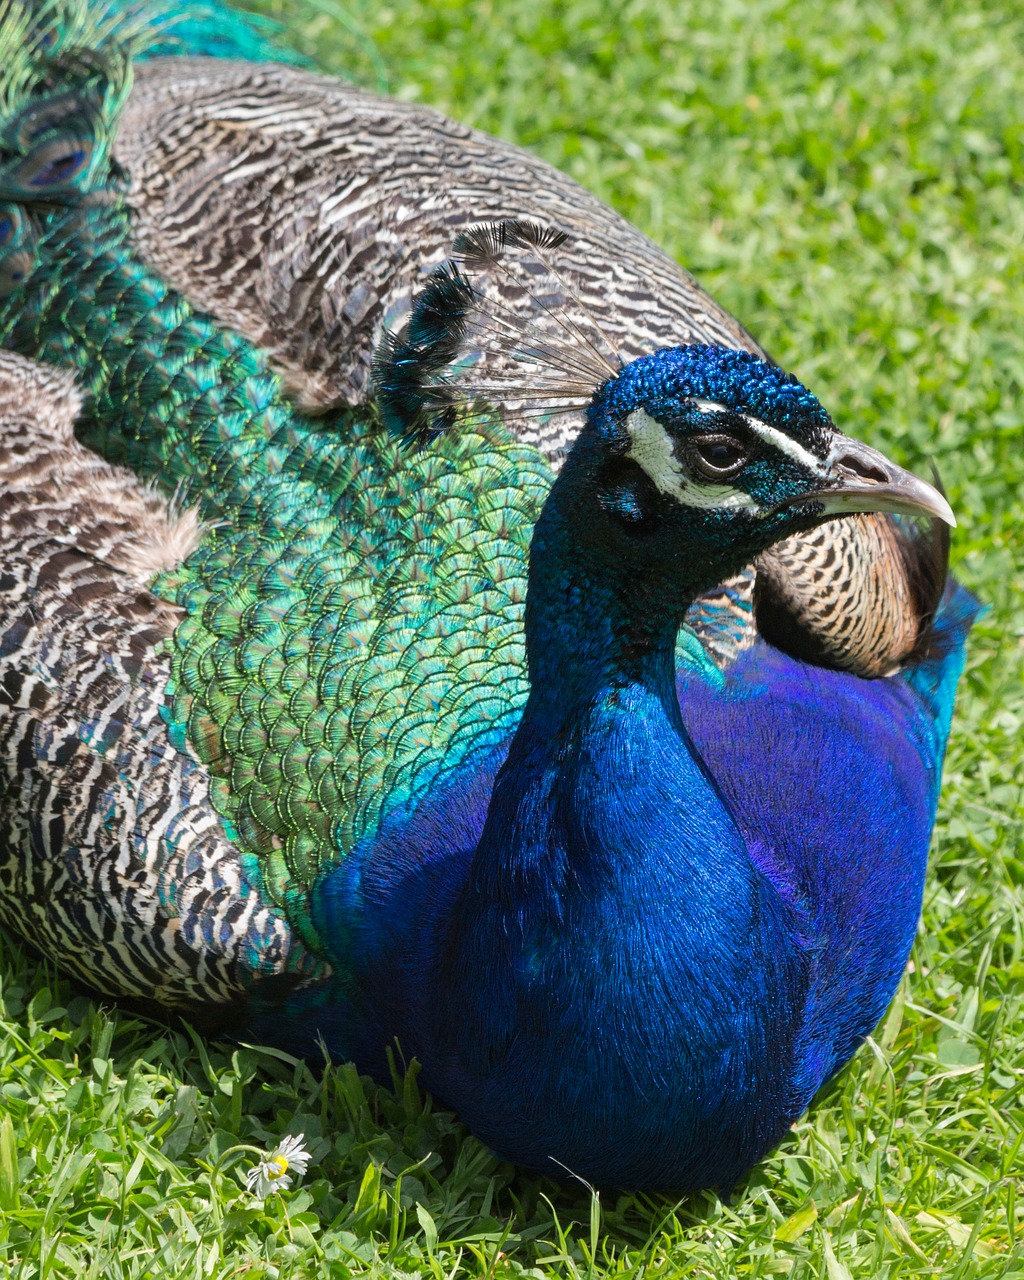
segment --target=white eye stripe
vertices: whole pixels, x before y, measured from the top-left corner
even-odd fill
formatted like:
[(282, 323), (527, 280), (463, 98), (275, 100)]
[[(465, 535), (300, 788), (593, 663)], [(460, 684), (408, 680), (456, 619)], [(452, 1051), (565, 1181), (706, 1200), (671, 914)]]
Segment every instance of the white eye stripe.
[[(741, 412), (737, 414), (751, 430), (767, 444), (813, 472), (819, 474), (826, 474), (827, 464), (783, 432), (756, 417)], [(688, 403), (692, 403), (703, 412), (716, 414), (730, 412), (726, 405), (693, 397), (687, 397)]]
[(724, 413), (728, 412), (727, 407), (719, 403), (705, 400), (695, 397), (684, 397), (687, 403), (694, 404), (700, 411), (708, 413)]
[(686, 482), (681, 465), (674, 453), (673, 442), (665, 428), (642, 409), (636, 409), (629, 414), (624, 422), (631, 439), (630, 449), (626, 456), (636, 462), (646, 473), (661, 493), (683, 501)]
[(676, 496), (679, 501), (688, 506), (707, 510), (714, 509), (746, 510), (757, 514), (761, 514), (761, 508), (755, 499), (743, 491), (729, 486), (691, 481), (686, 482), (684, 490)]
[(748, 494), (731, 486), (697, 482), (685, 476), (681, 465), (674, 452), (673, 440), (664, 427), (642, 409), (636, 409), (624, 420), (631, 439), (630, 449), (626, 456), (636, 462), (646, 473), (659, 491), (685, 505), (702, 509), (726, 508), (759, 511), (759, 504)]
[(752, 416), (742, 415), (746, 423), (764, 442), (815, 474), (824, 475), (828, 469), (826, 463), (783, 432)]

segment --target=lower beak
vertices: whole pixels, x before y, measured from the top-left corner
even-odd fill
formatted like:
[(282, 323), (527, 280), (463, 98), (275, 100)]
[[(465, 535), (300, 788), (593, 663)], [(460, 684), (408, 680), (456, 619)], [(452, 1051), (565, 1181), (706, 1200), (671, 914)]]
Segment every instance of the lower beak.
[(826, 463), (830, 482), (818, 492), (802, 495), (801, 501), (811, 500), (822, 504), (826, 514), (842, 515), (860, 512), (883, 512), (938, 519), (956, 528), (956, 518), (946, 499), (935, 487), (894, 464), (881, 453), (860, 442), (840, 435), (835, 442)]

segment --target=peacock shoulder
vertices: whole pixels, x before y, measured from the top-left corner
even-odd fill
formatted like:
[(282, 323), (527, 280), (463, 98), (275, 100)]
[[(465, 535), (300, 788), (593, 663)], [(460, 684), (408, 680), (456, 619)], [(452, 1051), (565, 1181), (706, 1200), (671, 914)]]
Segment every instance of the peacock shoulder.
[(281, 522), (289, 486), (275, 487), (276, 520), (266, 526), (213, 527), (186, 562), (157, 579), (156, 591), (186, 612), (172, 639), (171, 740), (183, 750), (190, 746), (211, 773), (214, 802), (243, 854), (248, 876), (266, 898), (286, 913), (312, 948), (320, 946), (309, 913), (309, 891), (319, 875), (375, 832), (386, 814), (421, 799), (451, 771), (472, 762), (511, 734), (527, 695), (523, 634), (528, 548), (536, 517), (550, 486), (550, 471), (536, 451), (511, 441), (498, 423), (457, 433), (428, 450), (408, 451), (364, 415), (346, 425), (346, 443), (323, 462), (320, 492), (326, 498), (319, 517)]
[[(129, 174), (134, 236), (142, 258), (195, 304), (262, 347), (304, 408), (316, 411), (366, 397), (373, 355), (383, 330), (399, 325), (426, 273), (445, 258), (458, 231), (480, 222), (522, 216), (573, 230), (559, 261), (627, 359), (660, 346), (699, 341), (758, 350), (753, 340), (684, 270), (628, 222), (559, 171), (521, 149), (450, 120), (437, 111), (369, 93), (327, 76), (288, 67), (200, 58), (163, 58), (141, 63), (116, 135), (115, 156)], [(541, 446), (556, 454), (579, 428), (577, 421)], [(522, 294), (505, 299), (513, 307), (529, 307)], [(567, 306), (570, 298), (550, 298), (553, 306)]]

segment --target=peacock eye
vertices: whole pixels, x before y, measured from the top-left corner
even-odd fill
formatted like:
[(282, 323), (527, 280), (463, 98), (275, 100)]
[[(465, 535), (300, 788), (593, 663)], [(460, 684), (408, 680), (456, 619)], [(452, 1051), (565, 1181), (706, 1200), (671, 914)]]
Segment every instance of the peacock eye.
[(47, 161), (29, 180), (29, 185), (35, 187), (60, 185), (78, 174), (88, 157), (87, 151), (83, 148), (75, 148), (62, 153)]
[(689, 442), (695, 467), (708, 478), (719, 479), (731, 476), (738, 472), (747, 462), (749, 454), (747, 445), (741, 440), (728, 434), (716, 433), (693, 437)]

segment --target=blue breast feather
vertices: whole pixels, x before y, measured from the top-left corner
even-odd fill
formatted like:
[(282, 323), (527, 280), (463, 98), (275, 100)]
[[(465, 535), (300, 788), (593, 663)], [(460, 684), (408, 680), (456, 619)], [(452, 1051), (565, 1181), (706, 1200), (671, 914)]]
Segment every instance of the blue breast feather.
[[(623, 789), (622, 828), (644, 807), (643, 786), (665, 786), (692, 797), (695, 859), (670, 850), (654, 873), (632, 882), (629, 865), (590, 872), (607, 882), (580, 884), (559, 898), (562, 914), (538, 926), (525, 869), (518, 908), (503, 920), (514, 987), (499, 982), (481, 888), (464, 927), (482, 937), (476, 998), (455, 1008), (443, 999), (445, 943), (437, 922), (451, 919), (482, 833), (507, 742), (484, 765), (455, 777), (410, 813), (395, 814), (316, 890), (315, 913), (322, 936), (344, 940), (345, 989), (329, 984), (294, 993), (288, 1009), (255, 1007), (247, 1033), (294, 1049), (304, 1033), (380, 1077), (386, 1070), (380, 1047), (397, 1039), (403, 1053), (432, 1063), (424, 1082), (440, 1094), (458, 1091), (459, 1109), (482, 1139), (494, 1141), (486, 1120), (500, 1092), (500, 1111), (528, 1117), (515, 1150), (496, 1142), (503, 1154), (546, 1173), (556, 1172), (540, 1153), (557, 1149), (571, 1168), (574, 1151), (600, 1183), (604, 1166), (618, 1181), (673, 1184), (683, 1166), (692, 1184), (728, 1186), (783, 1134), (882, 1016), (906, 964), (917, 924), (941, 767), (967, 634), (979, 606), (966, 590), (951, 583), (936, 619), (928, 656), (908, 671), (876, 681), (806, 665), (760, 641), (719, 678), (695, 666), (681, 670), (676, 687), (694, 761), (664, 760), (662, 778), (633, 779)], [(670, 992), (647, 990), (652, 951), (675, 953), (690, 983)], [(542, 994), (552, 965), (575, 967), (579, 999), (559, 1010), (546, 1006)], [(660, 1089), (636, 1095), (633, 1048), (651, 1057), (656, 1033), (667, 1070)], [(557, 1060), (559, 1109), (548, 1111), (532, 1086), (549, 1075)], [(625, 1112), (640, 1135), (631, 1152), (615, 1148)], [(546, 860), (536, 895), (548, 899), (557, 870)], [(651, 1029), (647, 1000), (664, 1005), (664, 1024)], [(613, 835), (620, 847), (652, 836), (622, 830)], [(692, 1147), (679, 1151), (679, 1133), (690, 1129)], [(374, 991), (372, 1005), (359, 1000), (359, 989)]]

